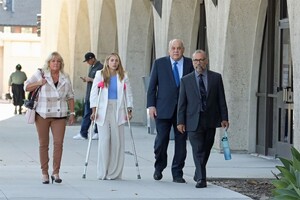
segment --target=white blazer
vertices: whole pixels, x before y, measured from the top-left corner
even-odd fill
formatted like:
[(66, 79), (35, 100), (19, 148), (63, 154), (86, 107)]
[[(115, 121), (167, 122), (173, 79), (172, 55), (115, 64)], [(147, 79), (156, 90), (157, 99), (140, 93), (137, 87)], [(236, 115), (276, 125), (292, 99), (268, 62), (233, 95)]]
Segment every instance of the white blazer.
[[(108, 88), (104, 86), (101, 90), (98, 88), (98, 84), (103, 81), (104, 81), (103, 77), (101, 73), (102, 69), (96, 72), (96, 73), (91, 90), (90, 97), (90, 108), (97, 107), (98, 107), (97, 115), (95, 121), (99, 126), (103, 126), (107, 112), (109, 112), (109, 110), (107, 110), (108, 102)], [(126, 110), (124, 109), (131, 108), (133, 108), (133, 99), (132, 92), (129, 80), (127, 74), (125, 74), (125, 78), (121, 81), (120, 82), (119, 77), (117, 74), (117, 103), (116, 120), (118, 124), (119, 125), (123, 124), (127, 122)], [(127, 108), (125, 106), (124, 96), (126, 99)], [(98, 104), (98, 97), (100, 98)], [(97, 95), (100, 94), (100, 97)]]

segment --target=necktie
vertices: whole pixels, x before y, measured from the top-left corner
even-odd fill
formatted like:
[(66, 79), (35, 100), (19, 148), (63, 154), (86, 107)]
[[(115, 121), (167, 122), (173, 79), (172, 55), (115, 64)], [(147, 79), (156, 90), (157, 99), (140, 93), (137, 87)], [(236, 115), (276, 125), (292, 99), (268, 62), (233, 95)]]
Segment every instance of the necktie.
[(180, 83), (179, 72), (178, 71), (177, 62), (174, 62), (173, 65), (173, 73), (174, 77), (177, 87), (179, 87)]
[(207, 101), (206, 90), (203, 79), (203, 75), (201, 73), (199, 76), (199, 86), (201, 98), (202, 110), (203, 111), (207, 110), (206, 109)]

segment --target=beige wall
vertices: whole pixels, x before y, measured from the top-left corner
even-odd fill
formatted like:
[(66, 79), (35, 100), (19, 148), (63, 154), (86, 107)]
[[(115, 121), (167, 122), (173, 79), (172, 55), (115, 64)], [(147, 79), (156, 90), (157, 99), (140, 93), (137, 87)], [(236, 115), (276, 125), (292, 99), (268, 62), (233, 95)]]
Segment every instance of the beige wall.
[(17, 64), (21, 64), (22, 70), (27, 74), (28, 78), (34, 71), (43, 66), (43, 61), (41, 58), (41, 45), (40, 38), (37, 37), (36, 34), (29, 34), (7, 33), (0, 33), (0, 69), (1, 67), (0, 74), (1, 77), (0, 82), (0, 91), (1, 97), (4, 97), (4, 94), (8, 92), (8, 82), (10, 74), (15, 71), (15, 67)]
[[(2, 60), (4, 60), (3, 55), (3, 41), (4, 40), (0, 39), (0, 76), (2, 80), (3, 74), (3, 70), (4, 66), (3, 65), (4, 61)], [(0, 98), (2, 98), (2, 97), (4, 98), (3, 96), (7, 90), (4, 90), (4, 88), (3, 81), (0, 81), (0, 94), (1, 94)]]
[[(173, 38), (180, 38), (185, 41), (186, 51), (185, 55), (189, 57), (196, 44), (195, 41), (198, 26), (199, 14), (197, 7), (198, 5), (196, 0), (182, 1), (163, 1), (163, 8), (168, 14), (160, 18), (154, 15), (151, 2), (147, 0), (129, 0), (125, 1), (121, 0), (75, 0), (71, 2), (66, 0), (57, 0), (55, 7), (51, 6), (54, 1), (44, 0), (42, 3), (42, 44), (45, 56), (54, 50), (58, 50), (63, 56), (67, 65), (66, 68), (73, 81), (76, 96), (75, 97), (79, 99), (84, 97), (85, 91), (85, 86), (78, 77), (87, 74), (87, 68), (86, 64), (82, 62), (84, 55), (87, 51), (91, 51), (95, 53), (98, 59), (103, 62), (106, 56), (112, 52), (118, 52), (133, 84), (135, 117), (133, 121), (140, 124), (146, 124), (146, 102), (144, 86), (142, 77), (149, 75), (150, 71), (151, 56), (153, 37), (156, 37), (155, 43), (156, 47), (156, 56), (158, 57), (167, 55), (168, 41)], [(159, 27), (154, 33), (153, 26), (157, 23)], [(183, 23), (188, 27), (182, 28), (176, 28)], [(196, 23), (190, 23), (195, 20)], [(192, 8), (193, 12), (189, 12)]]
[(299, 36), (300, 28), (300, 18), (299, 14), (300, 6), (300, 1), (292, 0), (288, 0), (287, 3), (288, 4), (289, 16), (290, 31), (291, 39), (291, 52), (293, 60), (293, 73), (294, 77), (293, 81), (294, 87), (294, 144), (295, 148), (300, 149), (300, 123), (299, 125), (300, 119), (300, 55), (300, 47), (299, 49), (300, 43), (300, 34)]
[[(58, 50), (64, 57), (67, 65), (66, 69), (70, 74), (74, 84), (76, 98), (82, 98), (85, 93), (85, 87), (77, 76), (87, 74), (87, 66), (82, 62), (84, 54), (88, 51), (93, 51), (101, 62), (109, 53), (114, 51), (118, 52), (133, 84), (135, 109), (133, 123), (146, 124), (145, 94), (142, 77), (149, 75), (150, 71), (152, 45), (155, 41), (155, 58), (167, 55), (168, 41), (173, 38), (181, 38), (185, 43), (186, 50), (185, 55), (190, 57), (196, 47), (200, 13), (199, 7), (201, 0), (168, 0), (162, 1), (162, 18), (157, 14), (149, 0), (42, 0), (42, 58), (54, 50)], [(204, 0), (206, 8), (207, 30), (207, 39), (209, 51), (210, 69), (222, 73), (227, 97), (231, 127), (229, 132), (232, 150), (251, 152), (255, 152), (256, 132), (257, 99), (256, 95), (258, 83), (259, 65), (262, 37), (267, 4), (267, 0), (233, 0), (219, 1), (216, 7), (211, 0)], [(292, 48), (294, 71), (295, 107), (294, 114), (295, 122), (299, 121), (300, 94), (297, 85), (300, 74), (299, 67), (299, 51), (300, 37), (298, 33), (300, 28), (299, 15), (297, 11), (300, 7), (298, 0), (288, 0), (288, 7), (290, 16)], [(295, 123), (295, 145), (299, 147), (300, 141), (299, 124)], [(218, 134), (215, 147), (220, 147)]]

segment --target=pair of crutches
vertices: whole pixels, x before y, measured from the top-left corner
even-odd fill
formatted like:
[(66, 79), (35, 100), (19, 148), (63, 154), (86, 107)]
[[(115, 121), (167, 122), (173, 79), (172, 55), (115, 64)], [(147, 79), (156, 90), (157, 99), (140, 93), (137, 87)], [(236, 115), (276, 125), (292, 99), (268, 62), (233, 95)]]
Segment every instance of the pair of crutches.
[[(124, 93), (125, 113), (126, 111), (126, 113), (128, 125), (130, 132), (131, 139), (133, 152), (134, 156), (135, 164), (137, 172), (137, 179), (141, 179), (137, 157), (134, 140), (131, 127), (130, 122), (129, 116), (127, 108), (127, 102), (126, 93)], [(90, 152), (92, 140), (92, 130), (94, 130), (95, 120), (95, 118), (94, 119), (92, 122), (92, 125), (89, 132), (89, 138), (88, 145), (85, 162), (83, 175), (82, 178), (84, 179), (86, 178), (86, 174), (88, 163)], [(102, 91), (102, 87), (100, 87), (100, 89), (97, 101), (97, 105), (95, 113), (95, 116), (96, 118), (98, 111), (98, 107), (100, 100), (100, 96)], [(101, 139), (100, 137), (99, 139)]]

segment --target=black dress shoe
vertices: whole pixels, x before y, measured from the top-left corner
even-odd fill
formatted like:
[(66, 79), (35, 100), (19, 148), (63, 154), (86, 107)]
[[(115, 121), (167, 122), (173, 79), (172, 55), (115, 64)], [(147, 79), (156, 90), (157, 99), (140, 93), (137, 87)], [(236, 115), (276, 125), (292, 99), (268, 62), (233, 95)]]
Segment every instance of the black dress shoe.
[(178, 183), (186, 183), (185, 179), (181, 177), (176, 177), (178, 178), (173, 178), (173, 182)]
[(193, 179), (196, 183), (197, 181), (197, 179), (194, 175)]
[(161, 172), (156, 170), (155, 171), (153, 177), (155, 180), (161, 180), (163, 176)]
[(198, 188), (202, 188), (207, 187), (207, 183), (206, 180), (199, 180), (196, 185), (195, 187)]

